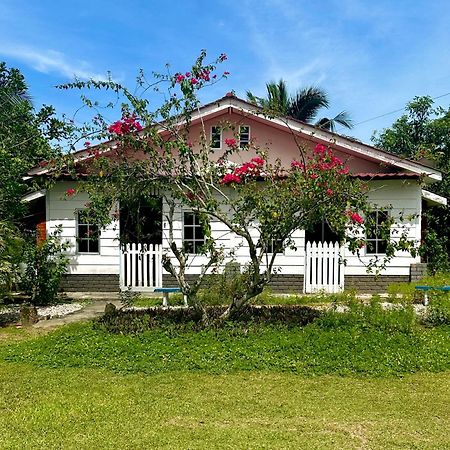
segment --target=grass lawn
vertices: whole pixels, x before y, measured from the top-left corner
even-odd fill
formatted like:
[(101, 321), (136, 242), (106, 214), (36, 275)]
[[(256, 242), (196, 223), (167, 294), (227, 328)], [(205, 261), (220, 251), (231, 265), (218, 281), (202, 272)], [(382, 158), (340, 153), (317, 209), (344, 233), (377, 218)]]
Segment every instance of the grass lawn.
[(450, 449), (449, 425), (450, 383), (449, 373), (410, 375), (403, 379), (323, 376), (309, 378), (289, 373), (268, 373), (260, 372), (223, 374), (191, 373), (185, 371), (154, 375), (138, 374), (117, 374), (103, 369), (53, 369), (15, 363), (0, 363), (0, 449), (145, 449), (149, 448), (198, 449), (282, 448), (327, 449)]
[(195, 332), (189, 329), (157, 328), (135, 335), (114, 334), (92, 327), (91, 323), (70, 325), (47, 334), (35, 331), (10, 329), (0, 330), (0, 449), (138, 449), (156, 448), (191, 449), (291, 448), (296, 449), (450, 449), (450, 330), (448, 326), (427, 328), (386, 321), (373, 326), (366, 318), (343, 324), (343, 315), (303, 327), (238, 325), (223, 329)]

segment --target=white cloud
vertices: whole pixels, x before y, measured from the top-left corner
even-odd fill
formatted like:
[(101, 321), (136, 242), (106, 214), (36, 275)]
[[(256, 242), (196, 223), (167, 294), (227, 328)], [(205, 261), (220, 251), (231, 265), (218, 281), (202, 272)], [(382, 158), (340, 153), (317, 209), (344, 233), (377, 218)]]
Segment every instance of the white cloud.
[(70, 60), (66, 55), (61, 52), (53, 50), (40, 50), (29, 47), (10, 45), (6, 46), (0, 44), (0, 54), (17, 59), (27, 64), (37, 71), (44, 73), (57, 73), (68, 79), (73, 79), (75, 78), (84, 79), (107, 80), (106, 74), (101, 74), (97, 73), (91, 69), (89, 64), (85, 61), (78, 61)]

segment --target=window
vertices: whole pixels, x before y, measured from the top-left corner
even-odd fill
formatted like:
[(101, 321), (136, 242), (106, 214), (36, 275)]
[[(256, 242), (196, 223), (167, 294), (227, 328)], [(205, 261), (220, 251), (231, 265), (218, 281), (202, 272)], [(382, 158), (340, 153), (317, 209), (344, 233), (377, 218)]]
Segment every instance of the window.
[(183, 219), (183, 243), (185, 252), (194, 254), (198, 254), (202, 252), (202, 247), (205, 243), (204, 234), (203, 228), (200, 222), (198, 215), (190, 212), (185, 212)]
[(78, 211), (77, 216), (77, 253), (99, 253), (99, 229), (97, 224), (93, 224), (91, 219), (90, 219), (85, 211)]
[(243, 148), (249, 146), (250, 142), (250, 127), (248, 126), (240, 126), (239, 143), (240, 148)]
[(387, 240), (386, 231), (384, 231), (382, 227), (384, 223), (388, 220), (388, 215), (386, 211), (377, 211), (379, 210), (371, 212), (367, 217), (366, 220), (367, 227), (366, 231), (367, 243), (367, 254), (381, 254), (386, 253), (387, 245)]
[(283, 240), (279, 239), (272, 239), (268, 246), (268, 251), (266, 252), (272, 254), (275, 253), (276, 248), (278, 249), (278, 253), (282, 253), (284, 252), (283, 245)]
[(211, 148), (218, 149), (222, 148), (221, 147), (222, 133), (221, 127), (217, 126), (212, 126), (211, 129)]

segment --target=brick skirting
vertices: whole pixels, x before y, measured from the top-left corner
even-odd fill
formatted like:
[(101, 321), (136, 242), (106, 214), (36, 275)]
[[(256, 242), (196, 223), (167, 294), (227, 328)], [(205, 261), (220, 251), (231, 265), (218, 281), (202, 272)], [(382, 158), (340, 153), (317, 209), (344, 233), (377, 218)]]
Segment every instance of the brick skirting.
[(60, 286), (61, 290), (67, 292), (119, 292), (119, 274), (71, 274), (69, 275), (65, 275), (62, 280)]
[[(411, 267), (411, 276), (407, 275), (398, 275), (394, 276), (382, 275), (375, 277), (371, 275), (346, 275), (344, 280), (345, 282), (345, 289), (354, 289), (361, 293), (382, 293), (387, 291), (387, 287), (393, 283), (399, 283), (415, 281), (423, 275), (425, 269), (421, 266), (420, 268)], [(70, 275), (65, 275), (61, 283), (61, 290), (68, 292), (119, 292), (119, 275), (115, 274), (72, 274)], [(291, 275), (275, 274), (269, 287), (275, 293), (303, 293), (303, 275)], [(163, 276), (163, 287), (178, 287), (174, 277), (165, 273)], [(186, 275), (187, 281), (193, 281), (198, 276), (194, 275)], [(206, 287), (209, 284), (207, 276), (204, 282)]]
[(381, 275), (377, 277), (370, 275), (346, 275), (344, 278), (344, 289), (353, 289), (360, 293), (369, 293), (373, 294), (378, 293), (386, 293), (389, 285), (395, 283), (406, 283), (410, 281), (410, 275)]
[[(272, 282), (269, 284), (269, 288), (274, 292), (279, 293), (301, 293), (303, 290), (303, 275), (285, 275), (277, 274), (273, 276)], [(167, 274), (163, 274), (163, 286), (168, 287), (178, 287), (177, 283), (174, 277)], [(186, 275), (187, 281), (194, 281), (197, 275)], [(208, 276), (206, 276), (204, 281), (204, 285), (208, 287)]]

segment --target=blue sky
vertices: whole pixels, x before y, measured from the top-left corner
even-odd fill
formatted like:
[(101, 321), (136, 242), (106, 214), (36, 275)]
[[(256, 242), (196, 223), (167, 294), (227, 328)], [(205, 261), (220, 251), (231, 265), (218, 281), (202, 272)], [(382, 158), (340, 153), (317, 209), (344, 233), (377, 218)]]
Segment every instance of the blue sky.
[[(26, 77), (35, 105), (53, 104), (60, 113), (72, 114), (80, 104), (78, 93), (57, 90), (54, 86), (72, 80), (74, 75), (81, 78), (104, 77), (109, 70), (114, 78), (132, 87), (138, 69), (163, 71), (165, 63), (170, 63), (174, 71), (187, 69), (203, 47), (212, 57), (224, 52), (230, 57), (223, 67), (231, 73), (230, 78), (203, 92), (203, 101), (211, 101), (234, 89), (237, 95), (244, 97), (248, 88), (258, 95), (264, 94), (266, 81), (284, 78), (292, 91), (304, 85), (320, 85), (330, 94), (331, 110), (326, 115), (348, 110), (357, 126), (349, 134), (369, 143), (373, 131), (390, 125), (400, 113), (358, 124), (369, 119), (401, 108), (416, 95), (439, 96), (450, 92), (450, 2), (443, 0), (380, 0), (374, 1), (332, 0), (317, 2), (294, 0), (186, 1), (144, 1), (124, 2), (99, 0), (62, 2), (46, 0), (0, 0), (0, 60), (5, 60), (9, 66), (20, 68)], [(449, 95), (439, 100), (438, 104), (449, 107)]]

